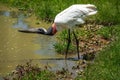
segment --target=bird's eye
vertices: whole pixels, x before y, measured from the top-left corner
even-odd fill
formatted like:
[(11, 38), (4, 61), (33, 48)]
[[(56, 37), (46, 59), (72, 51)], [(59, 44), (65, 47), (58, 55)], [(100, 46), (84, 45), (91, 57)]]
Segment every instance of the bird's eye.
[(42, 29), (37, 29), (40, 31), (42, 31)]

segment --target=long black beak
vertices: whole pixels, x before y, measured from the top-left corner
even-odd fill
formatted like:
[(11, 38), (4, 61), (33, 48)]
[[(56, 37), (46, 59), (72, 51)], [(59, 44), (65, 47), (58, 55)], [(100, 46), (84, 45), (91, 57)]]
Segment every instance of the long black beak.
[(52, 32), (52, 31), (53, 30), (51, 26), (47, 31), (45, 28), (36, 28), (24, 29), (18, 30), (19, 32), (28, 33), (35, 33), (39, 34), (50, 35), (50, 36), (54, 35)]
[(30, 28), (32, 29), (27, 29), (23, 30), (25, 29), (18, 30), (19, 32), (30, 33), (38, 33), (41, 32), (37, 29), (39, 28)]

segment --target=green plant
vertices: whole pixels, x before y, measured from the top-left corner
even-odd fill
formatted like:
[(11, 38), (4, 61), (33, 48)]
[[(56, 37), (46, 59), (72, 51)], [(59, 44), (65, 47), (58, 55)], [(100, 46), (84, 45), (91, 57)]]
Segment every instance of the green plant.
[(16, 71), (13, 72), (9, 75), (3, 78), (6, 80), (52, 80), (50, 79), (55, 80), (56, 80), (56, 78), (55, 74), (47, 69), (42, 69), (37, 66), (38, 65), (32, 65), (32, 63), (30, 62), (28, 62), (24, 65), (19, 65), (16, 67)]
[[(66, 52), (67, 44), (67, 38), (68, 34), (67, 36), (67, 30), (63, 30), (65, 31), (61, 32), (57, 38), (58, 39), (57, 43), (54, 44), (54, 45), (56, 52), (61, 53), (59, 54), (64, 54)], [(69, 49), (69, 53), (73, 53), (73, 51), (77, 50), (75, 49), (75, 45), (73, 45), (73, 36), (71, 34), (71, 40), (72, 38), (71, 42), (72, 42), (70, 45)]]
[(110, 39), (112, 36), (110, 27), (102, 27), (101, 29), (97, 31), (97, 34), (101, 35), (104, 39)]
[(25, 0), (27, 1), (21, 0), (1, 0), (0, 2), (9, 4), (13, 6), (18, 7), (20, 9), (30, 11), (28, 10), (32, 10), (36, 15), (37, 16), (39, 17), (37, 18), (41, 18), (45, 20), (52, 21), (53, 21), (56, 14), (63, 10), (71, 5), (76, 4), (95, 4), (97, 7), (98, 11), (97, 15), (96, 15), (93, 17), (90, 18), (93, 20), (97, 20), (95, 21), (99, 23), (110, 24), (115, 24), (119, 23), (120, 19), (119, 16), (120, 18), (120, 11), (119, 7), (120, 1), (118, 0), (113, 1), (115, 0), (103, 0), (105, 1), (101, 0), (97, 1), (93, 0), (74, 0), (70, 1), (64, 0), (31, 0), (33, 1), (29, 0)]

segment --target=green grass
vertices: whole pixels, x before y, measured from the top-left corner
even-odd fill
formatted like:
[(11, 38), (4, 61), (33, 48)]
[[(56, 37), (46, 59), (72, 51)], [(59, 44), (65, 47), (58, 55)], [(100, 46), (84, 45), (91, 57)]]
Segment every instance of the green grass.
[[(112, 27), (107, 26), (105, 27), (104, 25), (104, 27), (97, 31), (97, 34), (102, 36), (102, 37), (106, 39), (110, 39), (113, 35), (113, 32), (114, 28)], [(111, 30), (111, 28), (112, 28), (112, 29)]]
[(61, 11), (73, 4), (93, 4), (97, 6), (98, 10), (98, 14), (95, 16), (91, 18), (89, 18), (97, 21), (95, 22), (102, 23), (106, 23), (106, 24), (108, 23), (115, 24), (119, 22), (120, 20), (120, 4), (119, 6), (120, 2), (119, 0), (103, 0), (105, 1), (101, 0), (70, 0), (72, 1), (64, 0), (25, 0), (27, 1), (21, 0), (1, 0), (0, 2), (10, 4), (12, 6), (16, 7), (21, 10), (27, 10), (28, 12), (32, 12), (36, 14), (36, 16), (39, 16), (37, 17), (45, 20), (48, 21), (53, 21), (56, 14), (57, 14)]
[[(67, 30), (62, 31), (59, 35), (58, 37), (57, 35), (57, 40), (58, 38), (57, 43), (54, 44), (54, 47), (56, 51), (57, 52), (61, 54), (65, 54), (66, 50), (67, 42), (68, 42), (67, 35), (68, 37), (67, 32), (68, 34)], [(70, 43), (70, 47), (68, 48), (71, 49), (67, 52), (72, 53), (77, 49), (74, 48), (76, 48), (73, 44), (73, 43)], [(73, 39), (73, 35), (71, 35), (72, 40), (70, 41), (74, 42), (72, 41)]]
[(33, 72), (32, 71), (28, 73), (21, 78), (21, 80), (52, 80), (50, 79), (55, 80), (55, 75), (51, 72), (47, 70), (43, 70), (39, 72), (36, 73), (38, 74), (36, 74)]

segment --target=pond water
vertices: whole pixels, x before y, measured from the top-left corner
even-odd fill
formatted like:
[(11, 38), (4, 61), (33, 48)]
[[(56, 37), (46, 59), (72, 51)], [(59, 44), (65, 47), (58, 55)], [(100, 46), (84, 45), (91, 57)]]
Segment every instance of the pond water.
[[(44, 66), (48, 64), (53, 66), (55, 67), (54, 69), (65, 67), (71, 67), (69, 65), (74, 65), (75, 63), (71, 61), (67, 61), (67, 65), (66, 66), (66, 62), (64, 60), (64, 55), (60, 55), (56, 53), (53, 45), (54, 45), (56, 41), (55, 37), (57, 36), (46, 36), (38, 34), (30, 34), (22, 33), (18, 32), (18, 29), (25, 29), (31, 27), (38, 27), (43, 26), (47, 28), (47, 27), (51, 25), (50, 23), (46, 23), (41, 21), (39, 25), (35, 24), (34, 20), (33, 22), (34, 17), (29, 17), (25, 16), (22, 12), (6, 10), (3, 9), (3, 5), (1, 9), (0, 10), (0, 75), (4, 75), (10, 72), (15, 69), (16, 65), (21, 64), (25, 64), (27, 61), (32, 60), (32, 63), (35, 64), (39, 64), (40, 66)], [(63, 58), (63, 60), (47, 60), (49, 58)], [(45, 59), (45, 60), (41, 60), (41, 59)]]

